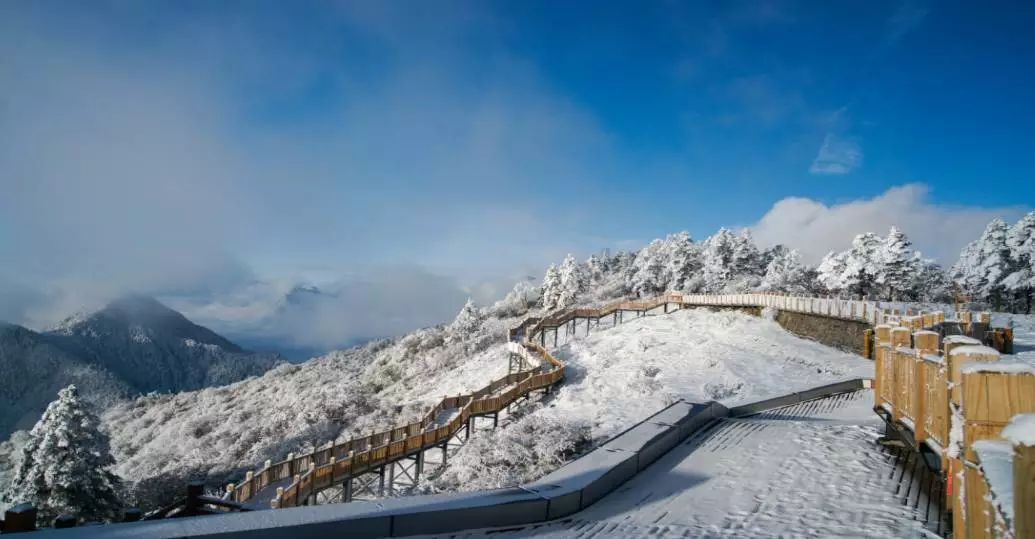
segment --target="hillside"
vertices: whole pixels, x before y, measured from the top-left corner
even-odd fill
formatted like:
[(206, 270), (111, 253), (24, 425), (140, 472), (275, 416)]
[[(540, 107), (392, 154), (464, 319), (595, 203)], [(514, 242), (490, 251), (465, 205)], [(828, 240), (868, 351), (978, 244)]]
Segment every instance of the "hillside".
[(37, 421), (49, 402), (54, 399), (59, 389), (73, 383), (77, 385), (87, 401), (104, 408), (123, 398), (130, 396), (133, 392), (129, 385), (106, 369), (67, 352), (58, 347), (47, 337), (23, 327), (0, 323), (0, 380), (4, 381), (0, 386), (0, 433), (5, 439), (12, 430), (30, 428)]
[(5, 380), (19, 383), (4, 383), (0, 390), (3, 412), (0, 416), (0, 433), (5, 437), (13, 430), (31, 427), (60, 388), (75, 383), (86, 400), (104, 409), (121, 399), (151, 392), (173, 392), (226, 384), (265, 372), (281, 360), (275, 354), (252, 354), (206, 328), (197, 325), (152, 298), (141, 296), (129, 296), (115, 301), (96, 313), (68, 318), (54, 329), (41, 333), (16, 325), (0, 324), (0, 372)]

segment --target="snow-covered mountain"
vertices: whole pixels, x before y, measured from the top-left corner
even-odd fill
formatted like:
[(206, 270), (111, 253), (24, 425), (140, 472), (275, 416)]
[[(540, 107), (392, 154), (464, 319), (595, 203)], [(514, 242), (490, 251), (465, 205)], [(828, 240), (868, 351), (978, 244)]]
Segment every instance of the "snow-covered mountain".
[(59, 389), (73, 383), (79, 387), (86, 400), (103, 408), (109, 406), (119, 399), (130, 396), (132, 391), (129, 385), (106, 369), (67, 352), (57, 346), (46, 336), (23, 327), (0, 322), (0, 381), (0, 433), (5, 439), (12, 430), (29, 428), (37, 421), (49, 402), (55, 398)]
[(46, 334), (53, 343), (69, 353), (108, 370), (138, 392), (173, 392), (225, 384), (265, 372), (279, 361), (278, 356), (270, 354), (253, 354), (206, 328), (193, 323), (182, 315), (150, 297), (133, 295), (121, 298), (88, 317), (75, 317), (68, 319)]
[(151, 392), (174, 392), (230, 383), (265, 372), (281, 361), (278, 355), (251, 353), (208, 329), (191, 322), (179, 313), (146, 296), (127, 296), (114, 301), (96, 313), (70, 317), (49, 331), (37, 332), (16, 325), (0, 324), (0, 374), (4, 380), (20, 382), (1, 384), (0, 397), (4, 411), (0, 416), (0, 434), (5, 436), (15, 429), (31, 427), (49, 401), (53, 400), (59, 388), (75, 382), (86, 400), (105, 408), (123, 398)]

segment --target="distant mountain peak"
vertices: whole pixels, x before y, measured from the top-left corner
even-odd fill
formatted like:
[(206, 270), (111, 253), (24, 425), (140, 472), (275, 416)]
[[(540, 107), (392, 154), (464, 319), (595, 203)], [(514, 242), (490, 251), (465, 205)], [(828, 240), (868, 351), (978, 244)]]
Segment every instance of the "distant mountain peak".
[(77, 335), (83, 337), (98, 338), (115, 334), (126, 334), (132, 341), (141, 344), (149, 343), (153, 339), (184, 341), (189, 340), (197, 343), (215, 345), (229, 352), (245, 352), (241, 347), (205, 327), (193, 323), (180, 313), (170, 308), (151, 296), (140, 294), (128, 294), (113, 300), (103, 308), (91, 314), (76, 314), (66, 319), (48, 333), (66, 336)]

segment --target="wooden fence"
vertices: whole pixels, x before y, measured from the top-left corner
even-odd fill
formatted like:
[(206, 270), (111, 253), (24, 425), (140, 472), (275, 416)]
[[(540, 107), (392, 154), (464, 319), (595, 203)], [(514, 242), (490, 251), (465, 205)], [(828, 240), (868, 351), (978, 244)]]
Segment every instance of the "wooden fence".
[[(1010, 421), (1021, 414), (1035, 412), (1035, 368), (1021, 362), (1000, 362), (1000, 352), (971, 337), (959, 335), (945, 336), (929, 329), (938, 327), (945, 319), (936, 313), (932, 316), (901, 318), (894, 323), (876, 326), (875, 407), (919, 452), (929, 455), (942, 471), (952, 503), (954, 538), (1035, 537), (1035, 528), (1025, 515), (1035, 514), (1035, 507), (1031, 448), (1018, 443), (1012, 453), (994, 445), (982, 452), (983, 444), (1005, 444), (1001, 435)], [(986, 312), (974, 318), (970, 313), (958, 313), (957, 320), (964, 324), (978, 323), (987, 326), (990, 320)], [(1027, 492), (1010, 497), (1015, 488)]]

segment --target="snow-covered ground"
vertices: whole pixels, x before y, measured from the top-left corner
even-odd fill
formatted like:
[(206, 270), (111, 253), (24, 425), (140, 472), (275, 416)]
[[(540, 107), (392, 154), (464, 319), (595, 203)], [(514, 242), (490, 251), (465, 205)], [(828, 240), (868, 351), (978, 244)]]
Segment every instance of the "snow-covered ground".
[(932, 531), (944, 526), (938, 500), (930, 500), (919, 487), (924, 478), (903, 476), (892, 458), (875, 443), (881, 432), (881, 421), (871, 410), (873, 391), (859, 391), (742, 419), (727, 419), (673, 449), (661, 459), (591, 507), (568, 518), (549, 523), (509, 529), (450, 534), (452, 538), (471, 537), (609, 537), (934, 537)]
[(1006, 313), (993, 313), (993, 325), (1001, 327), (1014, 327), (1014, 354), (1010, 356), (1004, 356), (1002, 360), (1016, 360), (1025, 362), (1035, 366), (1035, 315), (1014, 314)]
[[(698, 402), (717, 400), (730, 405), (763, 399), (846, 379), (873, 376), (873, 362), (791, 335), (773, 321), (733, 311), (713, 312), (702, 309), (694, 309), (636, 319), (610, 329), (592, 330), (585, 336), (585, 326), (578, 326), (578, 337), (561, 346), (555, 353), (567, 366), (566, 379), (553, 398), (519, 416), (507, 428), (481, 434), (459, 450), (444, 474), (431, 483), (430, 490), (472, 490), (514, 485), (541, 476), (562, 464), (566, 457), (614, 435), (680, 398)], [(552, 345), (552, 333), (546, 342)]]

